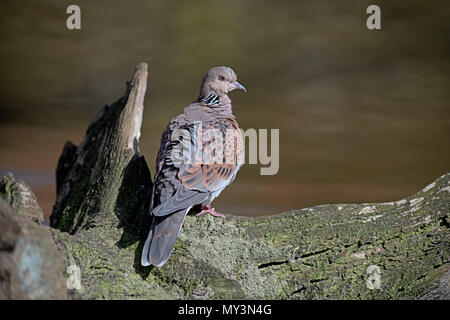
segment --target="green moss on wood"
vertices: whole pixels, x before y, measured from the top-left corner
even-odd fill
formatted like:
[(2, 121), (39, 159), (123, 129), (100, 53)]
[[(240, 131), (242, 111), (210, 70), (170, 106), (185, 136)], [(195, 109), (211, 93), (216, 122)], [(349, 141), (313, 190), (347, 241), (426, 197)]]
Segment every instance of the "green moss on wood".
[[(450, 173), (435, 181), (435, 188), (420, 192), (402, 202), (377, 204), (326, 205), (290, 212), (277, 216), (253, 218), (228, 216), (224, 219), (207, 216), (188, 216), (178, 239), (174, 252), (169, 260), (161, 269), (140, 267), (139, 262), (143, 239), (128, 236), (125, 247), (120, 245), (120, 240), (124, 235), (124, 229), (118, 228), (119, 222), (81, 231), (72, 236), (54, 231), (55, 239), (66, 244), (67, 250), (82, 268), (83, 283), (87, 290), (83, 298), (141, 298), (162, 299), (199, 298), (194, 293), (207, 289), (211, 298), (308, 299), (413, 299), (419, 297), (449, 269), (450, 251), (450, 235), (448, 226)], [(368, 278), (367, 269), (371, 264), (381, 268), (381, 289), (370, 290), (366, 284)]]

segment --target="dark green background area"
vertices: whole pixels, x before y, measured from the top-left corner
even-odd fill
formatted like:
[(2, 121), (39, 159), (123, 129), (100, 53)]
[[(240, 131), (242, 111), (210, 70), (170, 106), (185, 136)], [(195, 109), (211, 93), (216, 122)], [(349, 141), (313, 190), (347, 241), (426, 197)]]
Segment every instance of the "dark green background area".
[[(30, 184), (48, 216), (55, 197), (54, 170), (64, 142), (69, 139), (79, 143), (90, 120), (104, 104), (111, 103), (121, 96), (136, 64), (142, 61), (149, 63), (150, 71), (140, 147), (150, 165), (154, 163), (161, 133), (169, 120), (196, 98), (202, 77), (212, 65), (226, 65), (232, 67), (248, 90), (248, 94), (232, 93), (234, 111), (242, 128), (280, 128), (280, 170), (276, 176), (260, 176), (257, 164), (244, 166), (233, 185), (215, 202), (217, 209), (230, 213), (253, 215), (275, 213), (288, 209), (333, 202), (364, 202), (397, 200), (413, 193), (449, 170), (450, 156), (450, 5), (448, 1), (272, 1), (136, 1), (3, 1), (0, 16), (0, 171), (11, 170)], [(71, 4), (79, 4), (82, 14), (82, 30), (69, 32), (66, 27), (66, 7)], [(370, 3), (381, 6), (382, 30), (370, 31), (365, 27), (366, 9)]]

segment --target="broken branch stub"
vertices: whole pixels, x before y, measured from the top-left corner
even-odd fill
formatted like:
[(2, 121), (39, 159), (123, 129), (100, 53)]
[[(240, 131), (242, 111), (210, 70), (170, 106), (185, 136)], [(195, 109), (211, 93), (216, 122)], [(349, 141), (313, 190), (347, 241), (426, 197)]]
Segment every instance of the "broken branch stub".
[[(122, 217), (128, 214), (137, 219), (145, 210), (145, 206), (148, 201), (151, 188), (151, 179), (149, 170), (144, 159), (140, 154), (138, 146), (143, 113), (148, 71), (146, 63), (140, 63), (136, 68), (132, 80), (128, 82), (125, 94), (114, 104), (105, 106), (92, 121), (87, 130), (81, 145), (77, 147), (70, 142), (67, 143), (59, 160), (56, 176), (57, 184), (57, 199), (50, 220), (50, 226), (74, 234), (81, 228), (86, 228), (93, 225), (98, 221), (107, 224), (112, 212), (128, 221), (130, 217)], [(134, 180), (133, 184), (129, 184), (129, 188), (124, 188), (124, 182), (132, 176)], [(127, 200), (118, 202), (118, 198)]]

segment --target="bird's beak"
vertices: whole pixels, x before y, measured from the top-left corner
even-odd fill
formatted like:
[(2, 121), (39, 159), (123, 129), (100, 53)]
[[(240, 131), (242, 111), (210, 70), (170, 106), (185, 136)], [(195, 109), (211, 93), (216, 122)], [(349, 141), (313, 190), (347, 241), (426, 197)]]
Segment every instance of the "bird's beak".
[(234, 89), (243, 90), (245, 92), (246, 92), (246, 88), (242, 85), (236, 81), (233, 83), (235, 87)]

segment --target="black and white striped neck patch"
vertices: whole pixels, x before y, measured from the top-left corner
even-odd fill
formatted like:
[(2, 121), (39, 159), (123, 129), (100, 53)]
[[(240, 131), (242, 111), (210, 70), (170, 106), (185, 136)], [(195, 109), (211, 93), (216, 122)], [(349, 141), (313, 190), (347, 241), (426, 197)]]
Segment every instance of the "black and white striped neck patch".
[(209, 106), (219, 105), (220, 103), (220, 97), (217, 95), (213, 94), (209, 94), (207, 97), (202, 99), (202, 102), (206, 103)]

